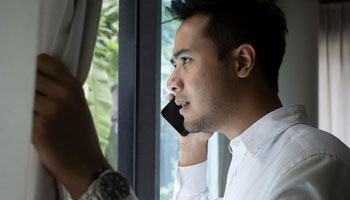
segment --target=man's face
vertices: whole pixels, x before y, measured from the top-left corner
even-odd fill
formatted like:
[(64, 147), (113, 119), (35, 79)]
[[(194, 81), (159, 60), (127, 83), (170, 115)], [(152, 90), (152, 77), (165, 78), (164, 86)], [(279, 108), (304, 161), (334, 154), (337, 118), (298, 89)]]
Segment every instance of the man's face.
[(236, 79), (234, 75), (235, 72), (228, 62), (224, 62), (218, 59), (217, 50), (213, 41), (206, 37), (203, 33), (205, 27), (209, 20), (209, 16), (195, 15), (184, 21), (178, 30), (176, 35), (172, 61), (175, 66), (174, 70), (167, 83), (168, 88), (174, 93), (176, 97), (175, 102), (184, 106), (180, 110), (180, 114), (184, 116), (184, 126), (190, 132), (210, 132), (219, 131), (220, 127), (224, 124), (227, 117), (231, 112), (235, 110), (237, 98), (235, 93)]

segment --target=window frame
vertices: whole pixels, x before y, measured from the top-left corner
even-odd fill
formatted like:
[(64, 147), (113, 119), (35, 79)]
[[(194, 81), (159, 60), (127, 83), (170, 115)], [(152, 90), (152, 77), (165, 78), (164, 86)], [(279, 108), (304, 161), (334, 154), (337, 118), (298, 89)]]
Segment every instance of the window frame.
[(161, 30), (161, 0), (120, 0), (119, 5), (119, 70), (118, 80), (119, 84), (118, 107), (119, 111), (118, 116), (118, 170), (125, 175), (137, 195), (140, 199), (159, 199), (159, 176), (160, 172), (159, 168), (160, 128), (160, 82)]

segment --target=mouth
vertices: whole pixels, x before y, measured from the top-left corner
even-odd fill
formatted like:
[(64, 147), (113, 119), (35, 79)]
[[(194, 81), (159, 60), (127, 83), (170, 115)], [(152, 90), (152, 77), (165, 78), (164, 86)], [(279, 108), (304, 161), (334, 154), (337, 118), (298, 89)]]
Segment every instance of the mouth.
[(188, 101), (182, 101), (179, 100), (175, 101), (176, 105), (180, 106), (181, 108), (179, 111), (180, 114), (184, 116), (185, 111), (186, 111), (189, 106), (190, 102)]
[(190, 104), (189, 102), (186, 102), (181, 105), (183, 107), (184, 107)]
[(184, 107), (189, 104), (191, 103), (188, 101), (175, 100), (175, 104), (179, 106)]

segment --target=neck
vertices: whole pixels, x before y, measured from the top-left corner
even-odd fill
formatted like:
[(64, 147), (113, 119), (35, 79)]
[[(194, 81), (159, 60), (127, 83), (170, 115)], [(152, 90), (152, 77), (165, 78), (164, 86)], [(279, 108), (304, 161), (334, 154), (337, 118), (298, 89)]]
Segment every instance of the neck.
[(255, 90), (253, 90), (242, 98), (239, 101), (231, 116), (229, 116), (226, 124), (222, 128), (219, 132), (223, 132), (229, 140), (231, 140), (240, 135), (247, 129), (257, 121), (264, 116), (269, 113), (277, 109), (282, 107), (282, 104), (276, 92), (272, 90), (268, 89), (263, 91), (262, 88), (258, 88)]

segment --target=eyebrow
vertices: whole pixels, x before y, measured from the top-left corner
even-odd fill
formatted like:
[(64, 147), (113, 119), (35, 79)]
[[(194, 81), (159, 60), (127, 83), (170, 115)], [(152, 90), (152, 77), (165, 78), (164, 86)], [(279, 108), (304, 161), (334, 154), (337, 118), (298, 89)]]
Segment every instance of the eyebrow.
[(187, 53), (191, 53), (191, 50), (189, 49), (181, 49), (174, 54), (174, 58), (171, 58), (170, 61), (173, 66), (175, 62), (174, 59), (175, 57), (175, 60), (179, 58), (182, 54)]

